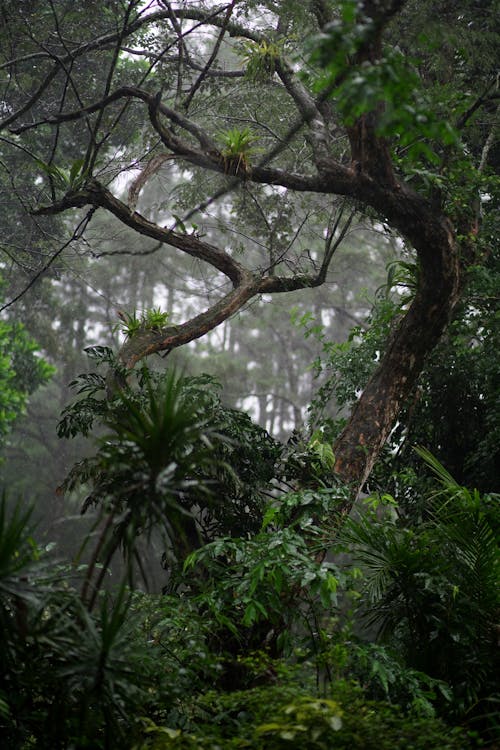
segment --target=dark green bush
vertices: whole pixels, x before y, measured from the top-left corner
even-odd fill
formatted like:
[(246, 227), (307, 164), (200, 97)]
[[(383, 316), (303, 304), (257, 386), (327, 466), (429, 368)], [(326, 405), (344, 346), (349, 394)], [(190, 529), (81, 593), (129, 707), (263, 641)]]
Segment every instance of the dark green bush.
[[(371, 498), (372, 509), (349, 523), (339, 548), (358, 558), (361, 566), (330, 561), (323, 555), (332, 541), (328, 523), (349, 490), (336, 484), (326, 486), (322, 477), (332, 458), (319, 437), (298, 454), (295, 469), (306, 470), (307, 488), (266, 498), (264, 492), (279, 449), (247, 419), (222, 407), (218, 395), (207, 388), (199, 399), (200, 382), (143, 376), (105, 408), (85, 399), (74, 408), (65, 429), (99, 418), (109, 432), (92, 459), (74, 473), (90, 485), (89, 501), (99, 504), (103, 528), (89, 565), (82, 567), (83, 581), (74, 579), (75, 570), (50, 564), (31, 536), (28, 512), (7, 513), (5, 500), (0, 505), (0, 731), (12, 750), (65, 750), (69, 748), (163, 750), (170, 748), (206, 749), (403, 750), (464, 750), (472, 745), (466, 733), (452, 725), (477, 719), (477, 731), (487, 741), (497, 728), (493, 639), (498, 603), (497, 512), (492, 498), (460, 487), (430, 455), (424, 455), (439, 477), (427, 504), (426, 522), (404, 514), (392, 498)], [(111, 557), (121, 548), (130, 562), (139, 557), (135, 539), (160, 525), (168, 532), (179, 565), (166, 596), (130, 591), (131, 575), (107, 593), (103, 584)], [(353, 636), (348, 611), (355, 601), (387, 643), (364, 643)], [(240, 534), (223, 534), (225, 498), (232, 514), (241, 515)], [(196, 528), (192, 503), (203, 509), (208, 526)], [(237, 450), (253, 442), (249, 455), (263, 463), (256, 469)], [(92, 394), (103, 383), (86, 382)]]
[(143, 738), (136, 746), (137, 750), (166, 750), (182, 748), (197, 750), (208, 748), (227, 750), (234, 748), (247, 748), (251, 750), (369, 750), (465, 750), (471, 745), (465, 732), (458, 728), (451, 728), (440, 720), (406, 715), (397, 707), (381, 702), (367, 701), (359, 687), (347, 682), (343, 682), (333, 689), (331, 696), (322, 698), (302, 691), (300, 685), (288, 683), (231, 693), (209, 692), (198, 700), (196, 711), (200, 720), (186, 732), (159, 726), (146, 721), (143, 728)]

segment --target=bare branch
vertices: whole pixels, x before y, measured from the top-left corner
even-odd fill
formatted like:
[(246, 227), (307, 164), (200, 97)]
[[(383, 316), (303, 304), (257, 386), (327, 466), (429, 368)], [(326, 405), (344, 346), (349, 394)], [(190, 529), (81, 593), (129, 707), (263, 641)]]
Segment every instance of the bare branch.
[(55, 64), (45, 77), (40, 85), (27, 101), (13, 113), (0, 122), (0, 131), (17, 120), (35, 104), (41, 97), (44, 92), (57, 75), (59, 71), (59, 66)]
[[(90, 52), (102, 50), (114, 49), (116, 53), (120, 51), (123, 40), (132, 35), (146, 25), (153, 25), (157, 22), (170, 18), (169, 11), (159, 11), (148, 15), (140, 14), (130, 22), (126, 22), (118, 32), (103, 35), (91, 41), (77, 45), (72, 48), (65, 44), (68, 53), (64, 56), (56, 56), (47, 49), (37, 52), (11, 59), (0, 65), (0, 70), (12, 68), (26, 62), (30, 63), (39, 60), (56, 60), (55, 64), (34, 92), (23, 105), (0, 122), (0, 129), (7, 127), (16, 121), (33, 107), (57, 75), (60, 69)], [(182, 33), (182, 38), (192, 33), (201, 26), (215, 18), (226, 10), (226, 5), (210, 13), (191, 28)], [(130, 14), (131, 10), (137, 6), (136, 0), (132, 0), (127, 10), (126, 19)], [(230, 77), (244, 75), (239, 72), (233, 72)], [(156, 59), (153, 65), (164, 56), (163, 52)], [(20, 128), (17, 132), (22, 132), (29, 127)]]
[(498, 81), (498, 77), (495, 77), (486, 87), (482, 93), (467, 110), (466, 112), (461, 115), (457, 122), (456, 126), (459, 130), (463, 128), (479, 108), (496, 97), (490, 93), (493, 89), (498, 90), (499, 83)]
[(220, 28), (224, 24), (228, 34), (232, 37), (238, 37), (245, 38), (251, 41), (260, 42), (266, 38), (265, 34), (260, 33), (233, 21), (225, 24), (221, 16), (223, 12), (226, 12), (229, 6), (226, 5), (221, 7), (209, 15), (204, 12), (195, 8), (184, 8), (175, 10), (176, 17), (197, 21), (205, 25), (209, 24)]
[(344, 223), (340, 232), (336, 235), (342, 219), (345, 208), (345, 203), (338, 212), (332, 228), (329, 233), (325, 242), (325, 252), (322, 264), (318, 275), (322, 282), (326, 280), (327, 273), (336, 251), (340, 246), (349, 230), (355, 215), (356, 211), (352, 210), (346, 221)]
[[(102, 35), (93, 40), (75, 46), (66, 57), (61, 58), (61, 62), (68, 62), (95, 50), (105, 50), (114, 46), (119, 38), (123, 39), (132, 35), (146, 25), (153, 25), (163, 20), (170, 19), (169, 11), (158, 11), (147, 15), (141, 13), (122, 30)], [(18, 65), (23, 62), (32, 62), (36, 60), (50, 59), (54, 57), (46, 51), (24, 55), (7, 61), (0, 65), (0, 70)], [(225, 12), (227, 5), (216, 9), (207, 15), (199, 14), (199, 23), (194, 27), (183, 33), (183, 37), (191, 33), (198, 27), (211, 22), (220, 14)]]
[(489, 133), (484, 144), (482, 149), (480, 163), (478, 169), (481, 172), (483, 172), (486, 166), (491, 149), (495, 143), (496, 134), (499, 128), (499, 124), (500, 104), (496, 110), (494, 120)]
[[(119, 31), (110, 66), (109, 67), (104, 87), (104, 97), (108, 96), (111, 89), (113, 79), (118, 62), (121, 43), (126, 33), (127, 26), (131, 15), (138, 3), (137, 0), (129, 0), (124, 16), (122, 26)], [(89, 145), (85, 159), (83, 168), (87, 173), (91, 174), (97, 158), (100, 146), (97, 137), (104, 113), (104, 109), (98, 110), (97, 118), (92, 129)]]
[(171, 121), (196, 137), (202, 147), (208, 149), (216, 150), (215, 144), (208, 137), (205, 132), (192, 121), (159, 101), (159, 98), (138, 87), (123, 86), (106, 95), (96, 102), (92, 104), (75, 111), (57, 114), (40, 120), (36, 122), (18, 126), (10, 129), (12, 133), (19, 134), (36, 128), (44, 124), (58, 124), (64, 122), (77, 121), (86, 115), (101, 111), (111, 104), (122, 99), (139, 99), (146, 103), (153, 111), (157, 111), (169, 118)]
[(157, 173), (165, 161), (175, 158), (175, 155), (165, 153), (161, 153), (152, 157), (139, 174), (131, 184), (128, 191), (128, 205), (131, 212), (135, 210), (140, 192), (150, 177)]
[[(227, 70), (210, 68), (206, 71), (206, 65), (197, 64), (192, 58), (184, 59), (184, 64), (188, 67), (199, 72), (205, 71), (204, 77), (209, 78), (242, 78), (246, 75), (244, 70)], [(146, 49), (139, 49), (128, 47), (122, 45), (120, 50), (129, 54), (144, 57), (156, 61), (158, 58), (158, 54)], [(163, 56), (164, 61), (172, 63), (177, 63), (179, 59), (178, 55)]]
[(177, 72), (176, 95), (175, 100), (176, 106), (180, 105), (182, 97), (182, 69), (184, 61), (190, 58), (185, 42), (182, 28), (171, 6), (171, 3), (165, 0), (164, 4), (167, 9), (172, 26), (177, 36), (179, 52), (177, 63)]
[(12, 299), (0, 307), (0, 312), (5, 310), (20, 300), (35, 284), (47, 271), (68, 246), (81, 237), (86, 229), (96, 209), (91, 208), (77, 226), (72, 235), (56, 252), (52, 254), (46, 264), (38, 271), (24, 288)]
[(237, 0), (232, 0), (228, 8), (219, 34), (213, 49), (202, 71), (192, 86), (183, 103), (185, 110), (187, 111), (192, 100), (197, 90), (198, 90), (215, 60), (217, 56), (226, 32), (236, 1)]

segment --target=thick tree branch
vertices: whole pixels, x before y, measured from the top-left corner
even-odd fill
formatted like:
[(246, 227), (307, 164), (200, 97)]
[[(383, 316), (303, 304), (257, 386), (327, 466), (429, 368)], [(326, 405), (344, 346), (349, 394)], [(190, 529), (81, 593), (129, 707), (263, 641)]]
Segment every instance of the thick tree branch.
[(310, 140), (315, 158), (316, 163), (330, 156), (331, 152), (331, 140), (321, 112), (317, 103), (307, 90), (299, 81), (291, 70), (284, 61), (277, 59), (275, 63), (276, 70), (283, 84), (290, 95), (293, 99), (304, 122), (309, 126)]
[[(109, 105), (122, 99), (139, 99), (145, 103), (154, 110), (159, 112), (195, 137), (203, 148), (210, 149), (215, 149), (215, 145), (205, 132), (194, 122), (161, 102), (158, 97), (138, 87), (122, 86), (92, 104), (70, 112), (62, 113), (42, 119), (34, 123), (28, 123), (11, 129), (12, 133), (19, 134), (37, 128), (45, 124), (58, 124), (64, 122), (76, 121), (87, 115), (102, 111)], [(173, 139), (173, 143), (177, 142)]]
[(146, 329), (137, 333), (126, 341), (120, 351), (120, 359), (126, 368), (130, 369), (142, 359), (153, 354), (171, 350), (203, 336), (234, 315), (256, 296), (267, 293), (285, 293), (307, 288), (314, 288), (322, 284), (324, 280), (321, 275), (295, 275), (291, 277), (261, 277), (248, 271), (238, 286), (202, 313), (183, 323), (168, 327), (160, 331)]
[(249, 274), (241, 284), (226, 295), (204, 312), (177, 326), (170, 326), (160, 331), (154, 331), (149, 329), (138, 332), (127, 340), (121, 349), (119, 355), (121, 361), (127, 369), (133, 368), (137, 362), (152, 354), (171, 350), (186, 344), (204, 335), (215, 328), (233, 315), (258, 293), (260, 285), (260, 280), (254, 278)]
[(162, 242), (178, 249), (191, 256), (208, 263), (228, 277), (236, 288), (247, 276), (249, 272), (226, 252), (197, 238), (194, 234), (188, 235), (180, 234), (149, 221), (139, 213), (130, 211), (127, 205), (114, 196), (110, 191), (96, 181), (92, 181), (81, 191), (68, 194), (60, 201), (48, 206), (36, 209), (33, 213), (37, 215), (48, 215), (61, 213), (71, 208), (82, 207), (88, 205), (104, 208), (125, 224), (140, 234)]
[[(324, 260), (317, 275), (298, 274), (288, 277), (269, 276), (251, 272), (236, 261), (228, 253), (202, 241), (195, 236), (179, 234), (151, 222), (136, 212), (131, 212), (127, 205), (118, 199), (108, 190), (94, 180), (83, 190), (65, 196), (62, 200), (51, 205), (37, 209), (34, 213), (47, 215), (60, 213), (72, 208), (82, 207), (89, 204), (95, 208), (102, 207), (112, 214), (123, 223), (139, 233), (176, 248), (195, 258), (206, 262), (223, 273), (232, 281), (234, 289), (202, 313), (178, 325), (169, 326), (162, 330), (145, 329), (136, 333), (126, 341), (120, 353), (121, 362), (130, 369), (141, 359), (154, 353), (171, 350), (202, 336), (236, 313), (255, 296), (266, 293), (284, 293), (306, 288), (314, 288), (324, 283), (328, 267), (333, 256), (332, 246), (326, 246)], [(349, 225), (349, 219), (333, 244), (336, 248), (345, 235)]]
[[(319, 175), (306, 175), (264, 166), (256, 166), (245, 174), (245, 178), (257, 183), (281, 186), (293, 190), (341, 195), (357, 199), (375, 208), (382, 218), (387, 218), (395, 227), (412, 241), (413, 228), (419, 237), (423, 213), (430, 222), (436, 223), (436, 215), (428, 201), (401, 182), (392, 185), (369, 174), (340, 164), (333, 159), (326, 157), (318, 160)], [(153, 124), (167, 147), (194, 165), (224, 173), (224, 166), (215, 145), (195, 123), (158, 101), (158, 97), (136, 87), (121, 87), (103, 100), (75, 112), (63, 113), (42, 122), (74, 121), (85, 115), (101, 109), (109, 104), (122, 98), (137, 98), (147, 103)], [(204, 150), (197, 149), (172, 134), (160, 121), (159, 112), (196, 137)], [(19, 132), (35, 126), (24, 126), (14, 131)]]

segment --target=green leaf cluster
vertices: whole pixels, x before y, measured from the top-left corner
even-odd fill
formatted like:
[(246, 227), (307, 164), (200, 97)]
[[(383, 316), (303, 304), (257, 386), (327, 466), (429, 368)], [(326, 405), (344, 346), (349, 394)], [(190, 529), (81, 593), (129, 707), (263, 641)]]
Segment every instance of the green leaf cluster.
[[(107, 378), (98, 373), (84, 373), (72, 383), (79, 398), (64, 410), (58, 433), (66, 437), (89, 433), (96, 421), (106, 430), (95, 455), (75, 464), (62, 487), (69, 492), (82, 485), (88, 490), (83, 510), (94, 507), (113, 514), (113, 537), (108, 540), (110, 545), (120, 542), (133, 555), (137, 536), (149, 533), (153, 527), (161, 528), (166, 536), (164, 563), (172, 575), (170, 586), (176, 588), (174, 572), (191, 551), (218, 534), (245, 534), (258, 529), (264, 500), (262, 492), (274, 476), (274, 468), (281, 447), (246, 415), (222, 405), (218, 385), (208, 376), (184, 378), (172, 373), (154, 373), (144, 368), (134, 375), (118, 368), (113, 378), (122, 384), (112, 399), (107, 398), (108, 386)], [(94, 348), (89, 353), (100, 364), (109, 363), (114, 369), (117, 365), (110, 349)]]
[(38, 388), (48, 382), (55, 371), (53, 367), (37, 354), (39, 348), (21, 323), (11, 323), (7, 321), (0, 321), (0, 440), (4, 439), (13, 424), (24, 412), (30, 394)]
[[(459, 134), (442, 113), (446, 110), (446, 103), (432, 100), (425, 91), (418, 73), (418, 60), (412, 60), (396, 49), (386, 50), (383, 57), (373, 62), (366, 61), (357, 66), (347, 68), (347, 50), (342, 56), (337, 47), (333, 59), (328, 59), (328, 50), (335, 45), (323, 37), (318, 42), (320, 49), (312, 55), (323, 63), (329, 73), (314, 85), (319, 92), (339, 79), (339, 84), (334, 87), (333, 95), (346, 125), (351, 127), (362, 115), (377, 112), (376, 127), (379, 135), (390, 139), (405, 170), (416, 164), (422, 164), (422, 159), (432, 165), (441, 165), (443, 148), (457, 147), (459, 143)], [(361, 36), (356, 39), (359, 46), (362, 42), (362, 35), (368, 28), (363, 25), (354, 27)], [(339, 31), (335, 26), (333, 36), (336, 41)]]
[(258, 152), (257, 148), (254, 144), (257, 138), (250, 128), (247, 126), (241, 129), (237, 128), (232, 128), (220, 134), (222, 142), (222, 147), (221, 151), (225, 172), (233, 172), (237, 174), (240, 172), (248, 172), (250, 168), (250, 158)]
[(256, 82), (266, 81), (272, 78), (275, 72), (276, 64), (276, 60), (282, 55), (282, 46), (279, 42), (264, 40), (259, 42), (245, 41), (237, 48), (237, 54), (242, 58), (245, 68), (245, 76), (248, 80)]
[[(185, 571), (199, 567), (207, 572), (203, 575), (196, 575), (197, 579), (209, 578), (210, 584), (206, 602), (216, 618), (229, 627), (237, 638), (241, 627), (248, 628), (259, 622), (264, 622), (268, 628), (275, 627), (273, 637), (278, 639), (278, 647), (283, 648), (289, 635), (285, 626), (297, 617), (293, 610), (287, 615), (285, 602), (302, 602), (304, 609), (301, 616), (307, 619), (316, 599), (325, 608), (335, 607), (339, 572), (333, 563), (315, 561), (302, 535), (290, 529), (284, 529), (255, 535), (251, 540), (222, 539), (208, 544), (193, 553), (185, 562)], [(232, 610), (231, 621), (226, 621), (229, 602)]]
[(85, 169), (85, 159), (81, 158), (71, 164), (70, 169), (64, 169), (51, 163), (47, 163), (39, 159), (35, 159), (35, 163), (48, 177), (51, 183), (55, 188), (62, 189), (66, 191), (76, 191), (83, 186), (88, 175)]
[(355, 559), (365, 570), (363, 615), (369, 624), (377, 626), (380, 637), (403, 646), (406, 661), (410, 666), (449, 684), (453, 694), (451, 711), (466, 711), (482, 700), (488, 703), (496, 691), (494, 674), (499, 664), (495, 654), (495, 621), (499, 605), (498, 582), (500, 571), (500, 559), (498, 547), (498, 496), (482, 496), (477, 490), (472, 492), (458, 484), (436, 459), (427, 451), (420, 448), (419, 453), (438, 478), (440, 486), (428, 495), (427, 519), (417, 524), (400, 512), (383, 514), (367, 513), (358, 520), (350, 520), (343, 534)]
[(148, 330), (159, 331), (167, 325), (170, 316), (168, 312), (164, 312), (158, 307), (143, 311), (139, 314), (134, 310), (131, 314), (120, 310), (120, 315), (122, 322), (117, 326), (126, 337), (130, 338), (142, 331)]

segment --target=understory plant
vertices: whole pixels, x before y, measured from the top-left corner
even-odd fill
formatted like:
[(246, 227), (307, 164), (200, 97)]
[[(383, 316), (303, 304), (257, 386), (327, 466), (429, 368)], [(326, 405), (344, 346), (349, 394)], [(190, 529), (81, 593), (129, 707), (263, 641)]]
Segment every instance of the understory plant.
[(49, 558), (49, 552), (35, 542), (29, 512), (4, 497), (0, 503), (0, 732), (3, 746), (11, 749), (84, 747), (107, 748), (123, 746), (135, 722), (135, 715), (148, 711), (152, 692), (161, 701), (168, 701), (169, 689), (161, 670), (157, 671), (155, 661), (146, 641), (138, 639), (139, 625), (130, 608), (130, 595), (124, 587), (101, 597), (94, 613), (90, 613), (78, 592), (78, 571)]
[(419, 454), (437, 478), (426, 499), (426, 518), (417, 523), (392, 501), (391, 512), (368, 510), (357, 519), (351, 519), (342, 533), (351, 553), (364, 572), (364, 582), (359, 610), (362, 619), (377, 630), (379, 639), (397, 648), (408, 665), (449, 685), (452, 700), (441, 700), (441, 708), (457, 717), (491, 721), (490, 731), (496, 731), (498, 726), (493, 717), (500, 698), (497, 682), (498, 669), (497, 626), (500, 607), (499, 587), (500, 557), (498, 548), (499, 516), (498, 495), (483, 495), (459, 485), (436, 459), (427, 451), (419, 448)]
[[(244, 415), (224, 407), (214, 381), (146, 371), (128, 374), (113, 398), (106, 398), (106, 379), (95, 373), (77, 379), (78, 400), (63, 413), (62, 434), (101, 428), (95, 452), (70, 474), (67, 487), (82, 485), (84, 509), (96, 508), (96, 524), (87, 554), (71, 567), (57, 565), (34, 543), (27, 512), (0, 506), (0, 625), (3, 639), (0, 711), (1, 730), (12, 748), (205, 748), (301, 748), (461, 750), (473, 745), (466, 732), (442, 721), (464, 721), (493, 705), (491, 652), (488, 639), (498, 601), (492, 587), (498, 574), (491, 529), (495, 518), (489, 499), (460, 487), (435, 463), (439, 476), (426, 524), (411, 529), (393, 499), (385, 513), (376, 497), (339, 539), (336, 517), (350, 488), (326, 480), (333, 458), (319, 434), (298, 449), (294, 460)], [(140, 539), (160, 528), (165, 533), (165, 593), (138, 591), (132, 565), (141, 570)], [(125, 557), (124, 577), (111, 584), (108, 577), (112, 557)], [(360, 623), (365, 616), (386, 642), (372, 644)], [(100, 360), (111, 360), (110, 352), (100, 351)]]

